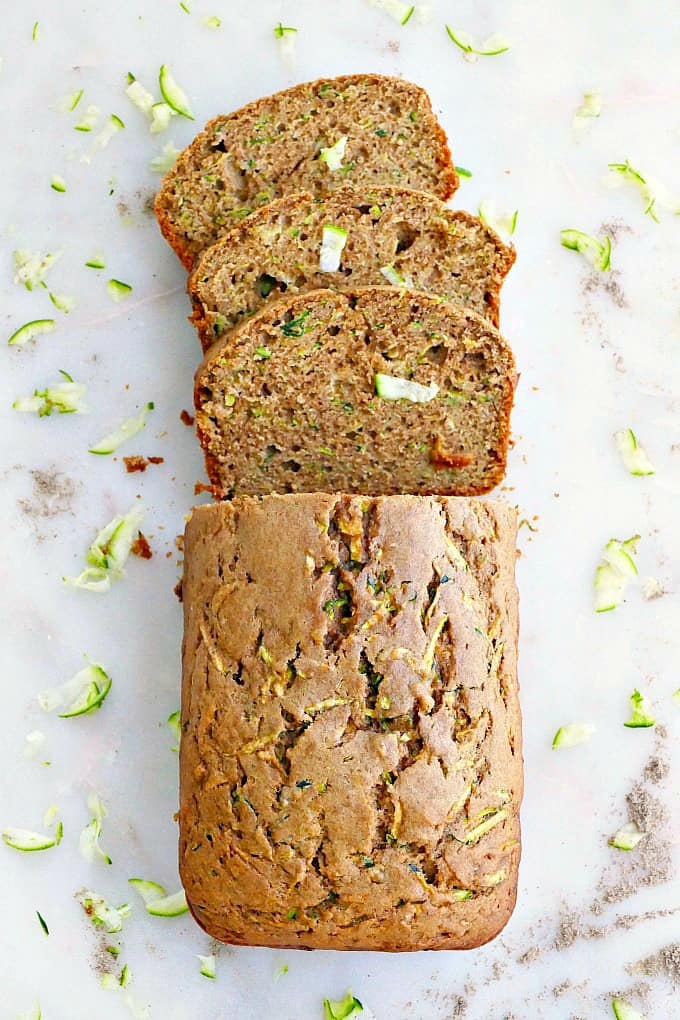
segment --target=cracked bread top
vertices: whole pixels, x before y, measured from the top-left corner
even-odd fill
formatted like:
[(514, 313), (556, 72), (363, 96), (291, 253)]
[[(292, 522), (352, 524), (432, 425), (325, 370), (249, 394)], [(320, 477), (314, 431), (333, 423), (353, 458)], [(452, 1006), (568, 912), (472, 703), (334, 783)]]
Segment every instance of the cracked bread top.
[[(270, 492), (331, 491), (388, 494), (403, 492), (474, 495), (491, 490), (504, 476), (509, 436), (509, 420), (516, 379), (512, 352), (495, 327), (478, 315), (430, 295), (387, 287), (369, 287), (341, 293), (324, 290), (285, 298), (265, 308), (211, 347), (195, 377), (196, 423), (212, 485), (224, 495), (263, 495)], [(417, 383), (416, 399), (390, 399), (399, 382)]]
[(378, 497), (309, 494), (242, 499), (195, 509), (186, 529), (180, 811), (180, 873), (193, 914), (211, 936), (237, 944), (317, 948), (402, 950), (475, 947), (495, 936), (514, 908), (520, 847), (518, 814), (522, 792), (521, 739), (516, 677), (517, 597), (514, 581), (516, 514), (504, 504), (464, 499), (405, 496)]
[[(482, 314), (497, 326), (501, 286), (515, 259), (514, 247), (504, 244), (493, 230), (468, 212), (450, 210), (435, 196), (402, 188), (376, 187), (368, 189), (342, 188), (325, 197), (313, 197), (309, 192), (277, 199), (249, 216), (201, 256), (188, 283), (194, 310), (193, 317), (204, 351), (223, 333), (278, 297), (328, 287), (342, 291), (369, 285), (386, 285), (388, 279), (402, 278), (411, 289), (429, 292)], [(347, 232), (338, 268), (331, 272), (320, 271), (320, 255), (324, 232), (329, 226)]]
[[(368, 74), (318, 80), (300, 85), (250, 103), (234, 113), (212, 119), (179, 158), (164, 179), (154, 206), (161, 231), (189, 270), (198, 255), (248, 213), (280, 195), (307, 190), (318, 196), (347, 183), (358, 186), (398, 185), (430, 192), (445, 200), (455, 192), (458, 181), (444, 133), (433, 112), (427, 92), (415, 84), (392, 77)], [(339, 163), (324, 160), (322, 150), (338, 146)]]

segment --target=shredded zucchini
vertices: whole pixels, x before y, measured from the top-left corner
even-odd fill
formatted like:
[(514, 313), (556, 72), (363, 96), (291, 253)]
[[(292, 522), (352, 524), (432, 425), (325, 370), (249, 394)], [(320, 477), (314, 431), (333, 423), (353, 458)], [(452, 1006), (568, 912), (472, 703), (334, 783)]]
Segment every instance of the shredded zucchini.
[(89, 152), (81, 156), (81, 162), (90, 163), (95, 154), (108, 146), (113, 137), (123, 129), (125, 125), (121, 118), (112, 113), (103, 129), (94, 139), (90, 148)]
[(376, 395), (383, 399), (396, 400), (404, 399), (416, 403), (426, 403), (434, 399), (439, 391), (438, 385), (433, 382), (427, 386), (403, 378), (395, 377), (380, 373), (375, 373), (374, 380)]
[(478, 214), (483, 223), (490, 227), (502, 236), (511, 236), (515, 233), (518, 217), (518, 209), (511, 212), (501, 212), (497, 210), (494, 202), (490, 200), (485, 200), (479, 204)]
[(64, 577), (63, 581), (68, 586), (95, 592), (105, 592), (109, 590), (112, 581), (118, 580), (124, 576), (124, 566), (129, 556), (132, 545), (137, 536), (144, 514), (140, 508), (134, 507), (125, 516), (117, 516), (99, 532), (86, 554), (87, 567), (76, 577)]
[(54, 306), (60, 311), (67, 314), (74, 310), (76, 306), (76, 300), (72, 296), (56, 294), (50, 291), (49, 294), (50, 299)]
[(160, 133), (168, 127), (172, 117), (176, 115), (172, 108), (165, 102), (159, 102), (154, 104), (151, 111), (152, 119), (150, 130), (152, 134)]
[(52, 712), (60, 709), (59, 718), (71, 718), (89, 714), (101, 707), (111, 689), (112, 681), (102, 665), (97, 663), (89, 662), (87, 666), (60, 687), (45, 690), (38, 695), (39, 706), (46, 712)]
[(494, 34), (480, 44), (476, 44), (468, 33), (459, 30), (455, 30), (446, 24), (446, 31), (450, 39), (463, 53), (464, 58), (470, 62), (474, 62), (478, 56), (490, 56), (499, 55), (509, 50), (511, 44), (501, 34)]
[(285, 26), (280, 22), (273, 30), (279, 46), (279, 53), (284, 63), (291, 68), (294, 66), (298, 29), (290, 26)]
[(611, 269), (611, 239), (606, 235), (603, 242), (581, 231), (573, 229), (567, 229), (560, 232), (561, 243), (564, 247), (582, 254), (593, 267), (601, 271), (607, 271)]
[(640, 171), (631, 165), (627, 159), (624, 163), (608, 163), (609, 173), (604, 182), (607, 186), (617, 186), (628, 183), (638, 190), (645, 204), (644, 213), (652, 218), (655, 222), (659, 222), (658, 209), (666, 209), (675, 214), (680, 214), (680, 199), (670, 193), (667, 188), (658, 181), (650, 177), (642, 175)]
[(167, 65), (162, 65), (159, 72), (159, 86), (163, 99), (174, 112), (191, 120), (195, 119), (189, 103), (188, 97), (176, 81)]
[(33, 1008), (28, 1012), (22, 1012), (17, 1020), (42, 1020), (42, 1015), (41, 1008), (39, 1002), (36, 1002)]
[(414, 283), (410, 276), (404, 276), (395, 268), (393, 264), (389, 264), (380, 268), (380, 273), (388, 282), (392, 286), (408, 289), (414, 289)]
[(34, 413), (41, 417), (50, 416), (54, 410), (60, 414), (73, 413), (80, 414), (88, 412), (84, 400), (86, 389), (85, 384), (75, 383), (68, 373), (60, 370), (66, 381), (40, 391), (36, 389), (32, 396), (20, 398), (14, 401), (12, 405), (14, 410), (25, 413)]
[(46, 850), (57, 846), (61, 840), (63, 833), (63, 827), (60, 821), (53, 836), (21, 828), (7, 827), (2, 832), (2, 838), (7, 846), (22, 852), (33, 852)]
[(322, 232), (322, 242), (320, 252), (319, 271), (326, 273), (331, 273), (339, 270), (343, 251), (348, 237), (348, 232), (333, 225), (324, 225)]
[(636, 688), (631, 695), (629, 700), (631, 709), (631, 713), (630, 717), (623, 725), (629, 728), (646, 728), (653, 727), (656, 722), (651, 710), (651, 705), (647, 698), (639, 692)]
[(95, 925), (103, 927), (108, 934), (116, 934), (122, 930), (123, 922), (131, 913), (129, 904), (124, 904), (117, 908), (112, 906), (100, 895), (90, 890), (84, 889), (76, 894), (76, 898)]
[(403, 26), (405, 26), (411, 19), (416, 9), (416, 5), (405, 3), (400, 0), (367, 0), (370, 6), (383, 10)]
[(107, 284), (107, 293), (111, 300), (117, 303), (124, 301), (132, 291), (132, 286), (116, 279), (110, 279)]
[(32, 730), (25, 737), (24, 756), (30, 759), (37, 758), (41, 752), (46, 740), (44, 732), (37, 730)]
[(172, 747), (172, 751), (176, 752), (179, 751), (179, 744), (181, 737), (181, 713), (179, 709), (170, 714), (167, 720), (167, 723), (170, 727), (177, 742), (177, 745)]
[(181, 151), (175, 147), (172, 141), (165, 144), (160, 154), (151, 159), (148, 165), (150, 170), (156, 173), (164, 174), (170, 170), (174, 164)]
[(554, 737), (552, 744), (552, 750), (569, 748), (588, 741), (596, 731), (595, 725), (587, 723), (571, 723), (559, 728)]
[(102, 850), (99, 841), (102, 833), (103, 821), (107, 814), (106, 809), (100, 797), (94, 793), (90, 793), (87, 800), (87, 805), (93, 817), (86, 827), (82, 830), (79, 841), (79, 850), (84, 858), (91, 863), (98, 857), (110, 866), (113, 860)]
[(595, 577), (595, 612), (610, 611), (618, 607), (624, 597), (629, 582), (637, 577), (638, 572), (635, 556), (640, 535), (635, 535), (623, 542), (612, 538), (606, 545), (601, 561), (596, 570)]
[(78, 105), (85, 91), (81, 89), (71, 93), (67, 94), (59, 99), (56, 104), (56, 109), (60, 112), (64, 113), (74, 111)]
[(28, 249), (18, 249), (13, 252), (14, 275), (13, 279), (16, 284), (23, 284), (30, 292), (36, 287), (43, 284), (46, 275), (62, 254), (60, 250), (53, 254), (49, 253), (43, 256)]
[(165, 888), (154, 882), (135, 878), (127, 880), (143, 899), (148, 913), (157, 916), (170, 917), (179, 916), (189, 911), (184, 889), (167, 896)]
[(39, 336), (53, 332), (56, 327), (54, 319), (42, 319), (29, 322), (18, 328), (10, 337), (8, 341), (8, 345), (17, 346), (22, 346), (29, 342), (34, 340)]
[(125, 93), (132, 103), (150, 120), (152, 116), (152, 109), (155, 102), (154, 96), (133, 76), (125, 90)]
[(584, 93), (583, 102), (578, 108), (574, 116), (574, 126), (578, 127), (582, 126), (584, 122), (588, 122), (600, 117), (602, 110), (602, 97), (599, 90), (592, 90), (592, 91)]
[(218, 16), (215, 15), (211, 16), (203, 17), (202, 22), (205, 27), (215, 30), (221, 28), (221, 20)]
[(324, 999), (324, 1014), (325, 1020), (349, 1020), (349, 1018), (357, 1017), (363, 1010), (363, 1006), (360, 1000), (353, 996), (350, 990), (341, 1000), (334, 1000)]
[(638, 476), (648, 476), (654, 474), (655, 470), (646, 453), (639, 443), (632, 429), (626, 429), (615, 432), (615, 440), (622, 457), (624, 465), (631, 475)]
[(197, 954), (197, 957), (200, 962), (200, 974), (211, 979), (216, 979), (216, 959), (215, 955), (203, 955)]
[(108, 434), (88, 449), (90, 453), (98, 455), (108, 455), (114, 452), (125, 442), (139, 433), (145, 427), (149, 413), (155, 406), (153, 402), (148, 402), (143, 408), (139, 414), (127, 419), (114, 431)]
[(610, 846), (625, 851), (632, 851), (647, 834), (639, 828), (635, 822), (629, 822), (620, 828), (608, 841)]
[(67, 189), (66, 187), (66, 183), (63, 177), (59, 175), (52, 175), (50, 182), (50, 187), (55, 191), (59, 193), (65, 193)]
[(612, 999), (612, 1009), (616, 1020), (645, 1020), (645, 1017), (626, 1001), (619, 997)]
[(75, 130), (86, 133), (91, 132), (98, 122), (101, 112), (100, 108), (95, 105), (89, 105), (86, 109), (85, 113), (81, 120), (73, 126)]
[(329, 171), (335, 172), (341, 169), (348, 139), (348, 136), (343, 135), (332, 145), (328, 147), (322, 147), (320, 150), (319, 159), (327, 165)]

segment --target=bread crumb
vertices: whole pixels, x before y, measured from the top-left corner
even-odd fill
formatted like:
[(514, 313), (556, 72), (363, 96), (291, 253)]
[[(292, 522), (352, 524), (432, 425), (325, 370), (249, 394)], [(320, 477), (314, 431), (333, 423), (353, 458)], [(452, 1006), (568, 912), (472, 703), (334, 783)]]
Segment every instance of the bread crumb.
[(127, 473), (141, 472), (145, 472), (147, 468), (150, 464), (159, 464), (164, 462), (164, 457), (145, 457), (137, 455), (127, 457), (123, 457)]
[(181, 422), (186, 426), (189, 427), (193, 426), (195, 419), (185, 408), (181, 412), (179, 417)]
[(131, 547), (131, 553), (136, 556), (147, 560), (152, 558), (153, 554), (147, 539), (141, 531)]

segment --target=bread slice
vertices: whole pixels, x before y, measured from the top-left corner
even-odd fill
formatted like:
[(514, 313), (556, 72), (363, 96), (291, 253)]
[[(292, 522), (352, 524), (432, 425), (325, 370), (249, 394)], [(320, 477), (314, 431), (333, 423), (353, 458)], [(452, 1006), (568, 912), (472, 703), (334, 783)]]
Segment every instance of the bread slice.
[[(498, 325), (500, 287), (515, 259), (515, 249), (503, 243), (493, 230), (466, 212), (449, 210), (437, 197), (401, 188), (380, 187), (361, 191), (345, 187), (319, 199), (306, 192), (274, 200), (248, 217), (202, 254), (189, 280), (189, 293), (194, 307), (193, 318), (205, 351), (221, 334), (284, 293), (289, 295), (327, 287), (342, 290), (371, 285), (388, 285), (388, 279), (403, 279), (412, 289), (430, 292), (476, 311)], [(330, 227), (347, 232), (337, 271), (320, 271), (320, 255), (325, 228)]]
[[(192, 266), (198, 254), (256, 208), (281, 195), (307, 190), (318, 196), (347, 183), (362, 187), (395, 184), (431, 192), (447, 200), (459, 184), (444, 133), (433, 112), (428, 96), (420, 86), (395, 78), (369, 74), (316, 80), (258, 100), (233, 113), (213, 119), (181, 155), (164, 180), (154, 206), (162, 232), (187, 268)], [(322, 149), (333, 149), (326, 162)]]
[[(488, 491), (502, 479), (505, 468), (515, 376), (512, 352), (495, 327), (475, 313), (426, 294), (388, 287), (371, 287), (343, 293), (320, 290), (278, 301), (244, 323), (210, 348), (196, 374), (197, 427), (211, 481), (221, 495), (260, 495), (268, 492), (343, 491), (375, 495), (407, 492), (472, 495)], [(405, 388), (406, 397), (392, 400)]]
[(179, 866), (190, 909), (210, 936), (228, 943), (299, 948), (401, 951), (474, 948), (494, 937), (509, 919), (515, 901), (520, 850), (519, 813), (523, 783), (517, 676), (517, 593), (514, 580), (516, 519), (513, 509), (499, 502), (411, 496), (383, 497), (308, 494), (241, 499), (195, 509), (186, 529), (183, 592), (184, 617)]

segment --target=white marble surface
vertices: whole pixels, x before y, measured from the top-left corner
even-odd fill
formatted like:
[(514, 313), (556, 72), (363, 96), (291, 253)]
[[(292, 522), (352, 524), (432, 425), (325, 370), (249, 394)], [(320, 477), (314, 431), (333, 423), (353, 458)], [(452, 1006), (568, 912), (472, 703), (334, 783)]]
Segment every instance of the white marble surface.
[[(502, 937), (477, 953), (397, 956), (221, 950), (216, 983), (199, 976), (195, 954), (209, 952), (209, 941), (187, 917), (167, 921), (146, 916), (138, 902), (121, 938), (137, 996), (156, 1020), (320, 1019), (322, 998), (352, 988), (379, 1019), (410, 1017), (416, 1020), (609, 1017), (611, 994), (637, 985), (625, 967), (678, 938), (679, 916), (652, 917), (593, 941), (579, 938), (560, 953), (552, 947), (563, 910), (582, 912), (585, 926), (606, 926), (619, 917), (679, 906), (678, 883), (647, 887), (595, 917), (589, 910), (605, 872), (612, 882), (636, 868), (634, 859), (607, 847), (607, 837), (627, 819), (624, 797), (656, 746), (675, 768), (675, 858), (678, 850), (677, 798), (679, 710), (669, 699), (680, 683), (678, 475), (680, 432), (680, 220), (667, 214), (655, 225), (635, 192), (602, 187), (607, 162), (629, 158), (680, 191), (680, 84), (677, 10), (668, 2), (653, 5), (653, 17), (637, 3), (437, 2), (430, 23), (401, 26), (360, 0), (236, 3), (190, 0), (191, 16), (170, 0), (119, 0), (113, 3), (35, 0), (31, 5), (4, 5), (0, 43), (0, 128), (3, 141), (0, 198), (0, 319), (3, 337), (25, 320), (52, 313), (46, 292), (28, 293), (11, 283), (14, 247), (65, 251), (50, 278), (55, 291), (76, 295), (79, 307), (29, 349), (4, 349), (0, 374), (2, 703), (0, 824), (39, 828), (45, 807), (58, 803), (67, 833), (59, 848), (27, 858), (1, 845), (0, 1016), (13, 1018), (39, 998), (45, 1020), (112, 1019), (129, 1015), (118, 995), (101, 989), (92, 965), (97, 941), (72, 895), (86, 884), (117, 902), (128, 899), (127, 878), (137, 874), (176, 888), (176, 758), (164, 719), (178, 705), (180, 609), (172, 591), (179, 572), (174, 542), (203, 469), (193, 435), (177, 418), (190, 399), (198, 346), (186, 318), (185, 275), (144, 208), (158, 181), (146, 168), (165, 140), (186, 145), (195, 127), (180, 119), (156, 139), (122, 93), (128, 69), (153, 88), (159, 64), (168, 61), (193, 101), (197, 123), (267, 92), (324, 74), (372, 70), (405, 75), (427, 87), (449, 133), (455, 160), (475, 172), (455, 197), (468, 210), (487, 197), (519, 211), (518, 260), (504, 291), (503, 324), (521, 369), (506, 495), (538, 529), (522, 531), (518, 574), (522, 600), (521, 675), (525, 730), (524, 854), (517, 911)], [(139, 497), (149, 513), (145, 527), (155, 553), (152, 562), (132, 561), (126, 579), (105, 596), (64, 590), (60, 575), (75, 572), (96, 529)], [(640, 577), (657, 576), (669, 594), (646, 603), (636, 587), (618, 611), (600, 618), (591, 609), (593, 571), (605, 540), (640, 532)], [(101, 713), (69, 722), (41, 715), (35, 694), (75, 673), (84, 652), (108, 665), (114, 687)], [(613, 262), (626, 304), (620, 308), (604, 290), (584, 293), (587, 265), (558, 244), (563, 226), (595, 231), (618, 220)], [(143, 475), (125, 476), (121, 462), (88, 456), (87, 445), (150, 398), (157, 408), (143, 437), (120, 452), (162, 455), (166, 462)], [(61, 367), (89, 386), (89, 417), (20, 418), (9, 409), (12, 399), (52, 380)], [(89, 139), (72, 131), (73, 116), (50, 109), (59, 96), (82, 87), (86, 102), (123, 116), (127, 128), (88, 167), (77, 160)], [(115, 863), (87, 865), (76, 848), (88, 790), (96, 788), (110, 807), (103, 841)], [(506, 55), (468, 64), (443, 33), (445, 20), (480, 37), (502, 30), (514, 43)], [(613, 431), (634, 427), (658, 468), (653, 479), (630, 478), (613, 447)], [(649, 979), (647, 997), (630, 996), (648, 1020), (680, 1016), (669, 981)], [(668, 733), (623, 728), (634, 685), (648, 693)], [(549, 750), (557, 726), (581, 718), (599, 727), (591, 743), (560, 755)], [(604, 114), (583, 137), (575, 138), (570, 123), (583, 91), (601, 88)], [(278, 20), (300, 28), (295, 70), (283, 67), (271, 32)], [(44, 729), (49, 768), (22, 758), (25, 733)], [(66, 492), (47, 504), (36, 492), (34, 471), (57, 472)], [(134, 285), (127, 304), (112, 305), (104, 289), (110, 275)], [(82, 267), (97, 251), (106, 256), (105, 274)], [(64, 196), (48, 188), (54, 172), (67, 178)], [(517, 960), (532, 945), (542, 952), (532, 964)], [(222, 28), (211, 32), (200, 19), (220, 15)], [(655, 791), (671, 805), (671, 779)], [(38, 928), (36, 909), (50, 924), (49, 939)]]

